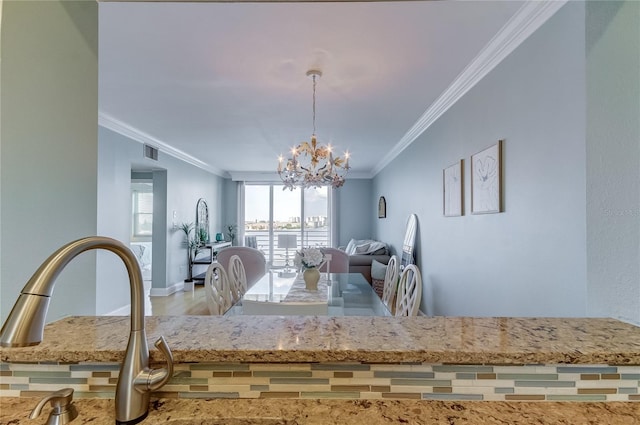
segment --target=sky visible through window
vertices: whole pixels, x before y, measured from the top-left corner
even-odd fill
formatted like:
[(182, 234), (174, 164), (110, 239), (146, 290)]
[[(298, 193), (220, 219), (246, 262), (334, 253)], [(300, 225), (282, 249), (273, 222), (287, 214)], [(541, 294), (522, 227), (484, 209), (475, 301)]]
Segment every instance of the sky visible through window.
[[(269, 185), (247, 185), (245, 189), (245, 219), (247, 222), (258, 221), (267, 221), (269, 218)], [(293, 217), (300, 217), (300, 189), (296, 189), (292, 191), (287, 190), (283, 191), (281, 185), (274, 185), (274, 221), (288, 221)], [(307, 217), (312, 216), (327, 216), (327, 188), (324, 187), (316, 189), (305, 189), (305, 214)]]

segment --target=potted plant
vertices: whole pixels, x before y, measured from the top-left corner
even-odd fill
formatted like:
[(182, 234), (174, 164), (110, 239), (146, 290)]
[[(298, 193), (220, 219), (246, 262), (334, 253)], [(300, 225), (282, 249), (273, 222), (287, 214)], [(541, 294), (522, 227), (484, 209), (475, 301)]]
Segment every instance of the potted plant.
[(228, 234), (230, 240), (232, 243), (233, 246), (237, 232), (237, 225), (235, 224), (229, 224), (225, 227), (227, 227), (227, 236)]
[(182, 223), (179, 228), (185, 235), (185, 242), (184, 242), (187, 247), (188, 263), (188, 272), (187, 279), (185, 279), (185, 282), (192, 282), (193, 280), (192, 272), (193, 268), (193, 262), (198, 254), (201, 246), (201, 242), (200, 235), (191, 236), (191, 233), (194, 228), (193, 223)]

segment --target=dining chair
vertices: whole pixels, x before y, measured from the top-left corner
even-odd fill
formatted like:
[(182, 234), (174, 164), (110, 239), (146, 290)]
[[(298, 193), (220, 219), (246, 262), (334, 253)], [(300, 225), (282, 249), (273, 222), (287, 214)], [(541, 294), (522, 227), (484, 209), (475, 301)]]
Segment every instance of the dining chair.
[(244, 265), (247, 284), (248, 289), (255, 284), (267, 271), (267, 266), (265, 256), (261, 251), (255, 248), (239, 246), (232, 246), (221, 249), (217, 254), (217, 261), (222, 264), (228, 265), (231, 257), (234, 255), (238, 255), (241, 259)]
[(223, 266), (217, 262), (213, 262), (208, 268), (205, 277), (204, 284), (208, 307), (211, 315), (222, 315), (233, 305), (231, 290), (227, 274)]
[(387, 307), (391, 312), (395, 307), (395, 300), (397, 293), (399, 272), (398, 271), (398, 255), (392, 255), (387, 265), (384, 282), (383, 291), (382, 301)]
[(395, 312), (394, 316), (417, 316), (421, 299), (422, 289), (422, 281), (420, 272), (418, 268), (415, 264), (406, 265), (401, 274), (396, 297)]
[(348, 254), (344, 251), (337, 248), (325, 247), (320, 249), (326, 256), (330, 256), (330, 260), (324, 264), (318, 270), (322, 272), (337, 273), (349, 273), (349, 258)]
[(241, 258), (237, 255), (232, 255), (229, 261), (228, 269), (228, 276), (230, 283), (231, 293), (234, 304), (240, 300), (247, 290), (247, 282), (245, 269)]

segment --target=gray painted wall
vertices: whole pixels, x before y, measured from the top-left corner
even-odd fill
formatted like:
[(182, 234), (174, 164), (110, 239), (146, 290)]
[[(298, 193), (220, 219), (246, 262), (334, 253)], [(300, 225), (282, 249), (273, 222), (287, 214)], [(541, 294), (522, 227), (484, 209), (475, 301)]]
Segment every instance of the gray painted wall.
[[(1, 104), (1, 144), (0, 173), (2, 205), (0, 228), (0, 316), (3, 322), (24, 284), (42, 262), (61, 245), (96, 232), (96, 196), (98, 79), (97, 36), (98, 4), (94, 2), (31, 1), (17, 2), (3, 2), (2, 19)], [(95, 253), (88, 252), (73, 260), (58, 278), (46, 321), (51, 321), (69, 314), (93, 314), (95, 310), (95, 286), (86, 284), (93, 281), (95, 274)]]
[[(182, 282), (187, 276), (187, 256), (183, 233), (172, 228), (174, 210), (178, 222), (195, 222), (197, 200), (204, 197), (209, 207), (211, 232), (215, 237), (215, 231), (222, 227), (223, 205), (223, 189), (224, 179), (160, 152), (158, 162), (144, 159), (142, 155), (143, 145), (105, 128), (99, 127), (98, 205), (98, 232), (125, 242), (129, 240), (131, 229), (131, 211), (130, 182), (132, 169), (154, 168), (154, 233), (160, 231), (165, 243), (158, 246), (154, 235), (153, 258), (153, 288), (161, 290)], [(125, 269), (118, 262), (118, 258), (107, 255), (98, 256), (97, 267), (97, 287), (98, 299), (97, 314), (107, 313), (129, 304), (129, 287)], [(166, 209), (158, 214), (156, 184), (161, 187), (166, 186), (166, 194), (162, 194), (166, 200)], [(166, 257), (165, 262), (156, 256)], [(195, 272), (204, 271), (196, 268)]]
[[(478, 84), (374, 179), (373, 200), (382, 194), (387, 198), (388, 218), (374, 223), (376, 236), (399, 249), (408, 215), (415, 212), (418, 217), (417, 262), (422, 271), (424, 291), (421, 309), (426, 314), (484, 316), (584, 316), (586, 312), (585, 112), (584, 3), (570, 3), (562, 9)], [(505, 212), (498, 214), (470, 215), (469, 157), (499, 140), (505, 139), (503, 154)], [(461, 158), (465, 159), (465, 215), (461, 217), (442, 217), (442, 170)]]
[(640, 1), (623, 2), (587, 2), (587, 61), (586, 65), (587, 87), (587, 170), (588, 312), (593, 316), (607, 315), (640, 324)]
[(338, 214), (337, 221), (338, 227), (337, 231), (338, 239), (336, 246), (346, 246), (351, 238), (360, 239), (367, 239), (372, 238), (372, 228), (374, 217), (377, 221), (377, 197), (373, 206), (372, 201), (372, 181), (368, 179), (348, 179), (345, 183), (343, 187), (334, 191), (334, 198), (337, 203), (336, 208)]

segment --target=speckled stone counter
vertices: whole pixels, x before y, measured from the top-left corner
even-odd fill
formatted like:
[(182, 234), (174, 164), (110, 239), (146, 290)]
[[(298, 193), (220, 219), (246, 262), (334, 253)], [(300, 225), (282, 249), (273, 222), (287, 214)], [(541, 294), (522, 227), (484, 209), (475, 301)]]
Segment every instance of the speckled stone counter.
[[(414, 401), (410, 400), (388, 401), (312, 400), (280, 400), (276, 403), (270, 400), (174, 400), (154, 399), (151, 403), (150, 415), (141, 423), (147, 425), (296, 425), (392, 424), (437, 425), (508, 425), (561, 425), (640, 425), (640, 403), (534, 403)], [(75, 401), (79, 415), (71, 424), (112, 425), (115, 417), (113, 400), (83, 399)], [(1, 424), (20, 425), (30, 425), (37, 422), (27, 418), (38, 400), (34, 398), (0, 398)], [(41, 416), (38, 423), (44, 423), (46, 416)]]
[[(408, 318), (380, 317), (216, 317), (203, 316), (155, 317), (145, 318), (149, 347), (162, 334), (172, 349), (176, 366), (174, 377), (155, 394), (146, 424), (189, 425), (388, 423), (434, 424), (640, 424), (640, 328), (612, 319), (573, 319), (424, 317)], [(113, 424), (115, 383), (128, 338), (130, 321), (128, 317), (70, 317), (46, 326), (42, 344), (33, 347), (0, 349), (0, 424), (26, 424), (28, 413), (43, 394), (62, 387), (74, 387), (80, 417), (74, 423)], [(151, 350), (152, 363), (162, 364), (160, 352)]]
[[(495, 318), (435, 317), (396, 318), (392, 317), (342, 317), (262, 316), (258, 318), (249, 316), (217, 317), (211, 316), (146, 317), (146, 329), (150, 347), (161, 334), (167, 339), (177, 363), (196, 362), (335, 362), (346, 361), (380, 363), (411, 362), (473, 364), (595, 364), (640, 365), (640, 328), (626, 323), (611, 319)], [(46, 326), (42, 343), (35, 347), (0, 349), (0, 359), (5, 362), (118, 362), (122, 360), (128, 337), (130, 321), (128, 317), (69, 317)], [(162, 361), (160, 353), (152, 349), (151, 360)]]

